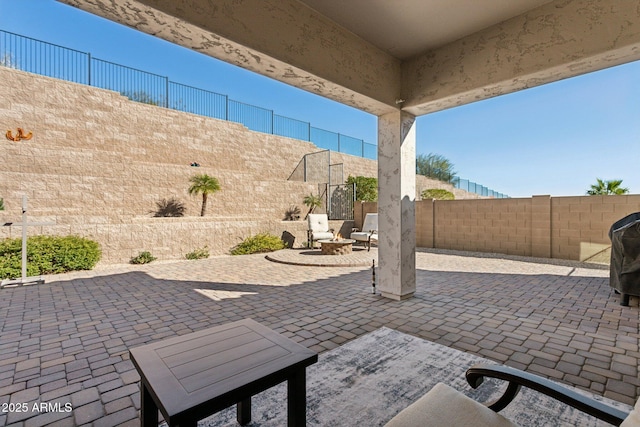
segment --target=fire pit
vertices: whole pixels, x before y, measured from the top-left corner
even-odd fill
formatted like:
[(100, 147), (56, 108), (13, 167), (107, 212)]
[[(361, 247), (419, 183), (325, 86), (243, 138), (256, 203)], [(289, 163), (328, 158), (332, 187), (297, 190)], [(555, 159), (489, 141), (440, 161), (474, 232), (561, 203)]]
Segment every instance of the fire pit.
[(321, 245), (321, 251), (323, 255), (346, 255), (352, 253), (352, 244), (356, 241), (351, 239), (329, 239), (325, 240), (317, 240)]

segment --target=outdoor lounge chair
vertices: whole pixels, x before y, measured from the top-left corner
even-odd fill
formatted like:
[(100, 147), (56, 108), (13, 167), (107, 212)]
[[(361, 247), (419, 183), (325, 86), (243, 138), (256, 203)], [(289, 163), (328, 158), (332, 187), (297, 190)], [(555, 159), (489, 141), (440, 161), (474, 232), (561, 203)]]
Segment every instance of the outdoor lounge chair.
[(307, 218), (308, 220), (308, 232), (307, 230), (308, 244), (309, 248), (313, 248), (314, 242), (318, 240), (329, 239), (333, 239), (334, 235), (333, 233), (333, 229), (330, 229), (327, 214), (309, 214)]
[(378, 213), (367, 213), (361, 231), (352, 231), (350, 238), (357, 241), (364, 242), (365, 246), (369, 251), (371, 246), (371, 242), (378, 240)]
[(488, 407), (466, 396), (443, 383), (439, 383), (422, 397), (402, 411), (387, 423), (385, 427), (406, 427), (489, 426), (493, 427), (516, 426), (513, 422), (498, 413), (514, 399), (522, 386), (530, 388), (613, 425), (625, 427), (640, 427), (640, 399), (630, 414), (581, 394), (569, 388), (541, 377), (511, 367), (494, 365), (476, 364), (466, 371), (466, 380), (475, 389), (483, 382), (484, 378), (496, 378), (510, 382), (504, 395)]

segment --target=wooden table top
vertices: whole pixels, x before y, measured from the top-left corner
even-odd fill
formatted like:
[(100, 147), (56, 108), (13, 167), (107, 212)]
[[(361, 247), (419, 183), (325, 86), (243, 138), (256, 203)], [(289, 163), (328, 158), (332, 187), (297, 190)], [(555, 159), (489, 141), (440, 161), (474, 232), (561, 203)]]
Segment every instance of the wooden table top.
[(131, 357), (149, 391), (161, 404), (160, 410), (171, 417), (184, 411), (213, 400), (225, 394), (270, 375), (283, 375), (315, 363), (318, 357), (316, 353), (250, 319), (239, 321), (131, 349)]

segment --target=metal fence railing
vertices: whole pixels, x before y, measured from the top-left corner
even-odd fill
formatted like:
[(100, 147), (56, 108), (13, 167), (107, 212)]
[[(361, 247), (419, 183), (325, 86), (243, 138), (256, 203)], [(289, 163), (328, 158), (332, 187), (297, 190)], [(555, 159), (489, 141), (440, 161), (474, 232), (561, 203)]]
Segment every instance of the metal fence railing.
[(166, 77), (95, 58), (90, 54), (12, 33), (0, 30), (0, 65), (38, 74), (115, 91), (135, 101), (219, 119), (240, 123), (252, 130), (311, 142), (321, 148), (373, 159), (377, 159), (377, 146), (363, 140), (312, 127), (310, 123), (278, 115), (271, 110), (232, 100), (225, 95), (173, 82)]
[(455, 176), (451, 182), (456, 188), (464, 190), (468, 192), (478, 194), (482, 196), (497, 198), (508, 198), (510, 197), (502, 193), (497, 192), (477, 183)]
[[(135, 101), (213, 118), (241, 123), (251, 130), (271, 134), (312, 142), (320, 148), (377, 160), (377, 146), (356, 138), (314, 127), (310, 123), (278, 115), (270, 110), (229, 99), (228, 96), (170, 81), (168, 77), (163, 76), (95, 58), (91, 54), (8, 32), (0, 29), (0, 65), (37, 74), (115, 91)], [(467, 180), (454, 177), (451, 181), (456, 187), (487, 196), (508, 197)]]
[(164, 107), (168, 107), (168, 89), (169, 81), (166, 77), (117, 64), (95, 58), (90, 57), (90, 73), (88, 74), (89, 84), (92, 86), (118, 92), (134, 101)]
[(429, 165), (423, 165), (422, 169), (415, 171), (430, 178), (435, 179), (452, 184), (456, 188), (460, 189), (483, 196), (498, 198), (508, 198), (509, 196), (495, 191), (467, 179), (463, 179), (448, 172), (448, 171), (438, 167), (432, 167)]
[[(228, 96), (186, 85), (169, 81), (169, 108), (185, 112), (222, 120), (227, 120), (228, 116)], [(185, 98), (191, 102), (184, 102)]]

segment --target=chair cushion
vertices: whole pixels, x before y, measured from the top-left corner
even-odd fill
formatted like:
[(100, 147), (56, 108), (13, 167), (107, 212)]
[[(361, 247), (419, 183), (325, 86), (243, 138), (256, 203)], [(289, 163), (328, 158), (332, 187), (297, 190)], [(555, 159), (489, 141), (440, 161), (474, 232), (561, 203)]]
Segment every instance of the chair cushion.
[(333, 233), (329, 232), (312, 232), (312, 240), (318, 240), (329, 239), (333, 239), (334, 237)]
[(378, 229), (378, 214), (376, 213), (367, 213), (362, 228), (363, 233), (364, 232), (371, 231), (377, 231)]
[(308, 214), (308, 226), (310, 231), (317, 232), (328, 232), (329, 230), (328, 216), (325, 214)]
[(371, 236), (371, 233), (367, 232), (353, 232), (350, 234), (350, 238), (354, 240), (361, 241), (369, 241), (369, 236)]
[(484, 426), (491, 427), (512, 427), (517, 426), (506, 418), (443, 383), (438, 383), (426, 394), (398, 414), (387, 423), (385, 427), (452, 427), (469, 426), (480, 427)]
[(621, 424), (620, 427), (640, 427), (640, 398), (636, 403), (634, 408)]

